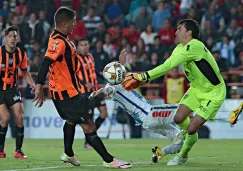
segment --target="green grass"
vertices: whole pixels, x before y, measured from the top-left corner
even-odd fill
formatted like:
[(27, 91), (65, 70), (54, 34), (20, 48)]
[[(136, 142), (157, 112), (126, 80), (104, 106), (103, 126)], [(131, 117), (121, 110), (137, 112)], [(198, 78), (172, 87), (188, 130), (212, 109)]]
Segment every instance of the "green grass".
[[(151, 164), (151, 148), (156, 145), (165, 146), (169, 144), (170, 142), (166, 140), (156, 139), (138, 139), (136, 140), (103, 140), (110, 153), (120, 159), (133, 162), (133, 167), (129, 170), (140, 171), (155, 171), (159, 170), (166, 171), (193, 171), (197, 170), (216, 171), (226, 171), (230, 170), (239, 171), (243, 171), (243, 146), (243, 140), (199, 140), (190, 153), (189, 160), (184, 165), (171, 167), (166, 166), (166, 163), (175, 155), (168, 155), (162, 159), (158, 164)], [(6, 147), (7, 159), (0, 159), (0, 170), (15, 170), (37, 168), (50, 171), (79, 170), (86, 171), (111, 170), (102, 167), (102, 160), (93, 149), (83, 149), (83, 140), (75, 140), (74, 145), (74, 150), (77, 157), (81, 162), (81, 167), (74, 167), (68, 164), (62, 163), (59, 160), (60, 156), (63, 151), (63, 140), (25, 140), (23, 150), (30, 159), (24, 160), (13, 159), (13, 154), (15, 145), (15, 141), (9, 138), (6, 142)], [(45, 168), (47, 167), (60, 167), (58, 168)]]

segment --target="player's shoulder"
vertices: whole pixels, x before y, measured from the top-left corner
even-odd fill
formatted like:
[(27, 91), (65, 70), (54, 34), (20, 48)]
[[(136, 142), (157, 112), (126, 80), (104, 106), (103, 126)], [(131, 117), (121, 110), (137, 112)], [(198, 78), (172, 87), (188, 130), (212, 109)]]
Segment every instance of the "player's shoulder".
[(190, 48), (196, 49), (199, 48), (201, 49), (202, 47), (206, 47), (205, 46), (200, 40), (196, 39), (192, 39), (187, 45), (185, 48), (189, 49), (186, 51), (190, 50)]
[(25, 49), (18, 47), (16, 47), (16, 51), (20, 53), (21, 53), (21, 54), (23, 57), (26, 53)]

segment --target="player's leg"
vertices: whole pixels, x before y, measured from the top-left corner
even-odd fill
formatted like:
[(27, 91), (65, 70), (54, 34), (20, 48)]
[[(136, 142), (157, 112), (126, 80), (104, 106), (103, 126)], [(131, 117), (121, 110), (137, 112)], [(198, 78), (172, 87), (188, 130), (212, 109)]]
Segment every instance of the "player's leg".
[(64, 152), (61, 157), (61, 161), (68, 163), (70, 163), (74, 165), (75, 166), (80, 166), (80, 162), (79, 162), (74, 154), (72, 146), (73, 146), (74, 139), (75, 133), (75, 126), (77, 126), (70, 121), (66, 120), (66, 121), (63, 128), (64, 138)]
[(90, 116), (91, 110), (89, 107), (89, 101), (84, 99), (82, 103), (83, 104), (82, 107), (84, 113), (82, 113), (82, 118), (83, 116), (84, 120), (80, 125), (82, 128), (84, 132), (86, 138), (88, 142), (94, 149), (102, 158), (104, 162), (103, 165), (106, 167), (126, 168), (130, 168), (132, 166), (130, 163), (119, 160), (115, 158), (110, 154), (107, 151), (107, 150), (102, 141), (97, 134), (96, 130), (95, 125), (92, 118)]
[(22, 146), (24, 138), (24, 134), (23, 111), (24, 110), (23, 103), (21, 102), (17, 102), (19, 103), (16, 103), (10, 107), (14, 116), (16, 124), (16, 129), (15, 127), (16, 133), (16, 147), (14, 155), (15, 158), (27, 159), (27, 158), (26, 154), (25, 156), (22, 150)]
[(103, 163), (104, 167), (124, 168), (130, 168), (132, 165), (130, 163), (117, 159), (110, 154), (108, 152), (102, 141), (97, 134), (93, 120), (90, 120), (86, 123), (80, 124), (83, 129), (84, 132), (87, 140), (88, 140), (88, 142), (94, 149), (102, 158), (104, 162)]
[[(4, 151), (5, 139), (8, 127), (8, 125), (10, 118), (10, 113), (7, 106), (5, 105), (7, 104), (0, 104), (0, 158), (4, 158), (6, 157), (6, 153)], [(1, 96), (0, 98), (1, 100)]]
[(24, 125), (23, 120), (24, 120), (23, 116), (23, 112), (24, 110), (20, 92), (16, 89), (10, 89), (12, 90), (8, 90), (6, 96), (6, 103), (10, 108), (14, 117), (16, 124), (15, 133), (16, 131), (16, 147), (14, 155), (15, 158), (26, 159), (27, 159), (27, 156), (23, 154), (22, 147), (24, 136)]
[(76, 122), (75, 124), (73, 121), (76, 118), (72, 115), (75, 115), (76, 110), (80, 110), (79, 104), (80, 105), (78, 96), (76, 96), (72, 98), (71, 99), (57, 100), (53, 100), (53, 102), (56, 108), (58, 113), (62, 119), (66, 120), (66, 121), (63, 127), (64, 141), (64, 152), (61, 156), (61, 161), (69, 163), (75, 166), (80, 166), (80, 163), (76, 158), (74, 154), (72, 146), (73, 146), (75, 131)]
[[(102, 124), (105, 120), (108, 115), (107, 109), (105, 101), (104, 96), (105, 95), (101, 94), (99, 95), (92, 100), (89, 102), (91, 102), (91, 106), (97, 107), (99, 111), (100, 115), (96, 118), (95, 123), (96, 130), (98, 130)], [(85, 148), (89, 148), (93, 147), (87, 142), (87, 139), (85, 139), (85, 143), (84, 146)]]
[(103, 94), (99, 94), (95, 99), (95, 102), (96, 106), (98, 109), (100, 113), (99, 117), (95, 120), (95, 124), (96, 130), (98, 130), (107, 117), (108, 115), (106, 104), (104, 97), (104, 95)]

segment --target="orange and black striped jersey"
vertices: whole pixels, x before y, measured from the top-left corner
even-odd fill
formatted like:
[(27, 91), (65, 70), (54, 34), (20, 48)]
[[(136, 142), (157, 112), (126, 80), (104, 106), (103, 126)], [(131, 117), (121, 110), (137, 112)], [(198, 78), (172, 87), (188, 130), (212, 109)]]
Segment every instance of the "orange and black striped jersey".
[(48, 48), (45, 55), (45, 58), (49, 58), (53, 60), (54, 61), (49, 68), (49, 87), (52, 99), (61, 100), (70, 98), (76, 96), (79, 92), (79, 85), (77, 81), (75, 72), (77, 67), (77, 61), (76, 55), (77, 55), (75, 46), (67, 37), (67, 36), (56, 30), (54, 30), (54, 31), (50, 36), (48, 44)]
[[(95, 68), (95, 62), (93, 57), (92, 54), (88, 53), (87, 55), (77, 55), (78, 60), (77, 69), (77, 77), (79, 81), (80, 85), (80, 91), (82, 94), (89, 93), (93, 92), (94, 91), (98, 90), (98, 82), (96, 73)], [(92, 83), (94, 87), (94, 88), (91, 89), (86, 87), (85, 86), (86, 83)]]
[(0, 78), (1, 76), (0, 83), (0, 90), (6, 90), (17, 87), (18, 74), (18, 70), (19, 68), (24, 71), (28, 70), (27, 69), (27, 56), (26, 52), (17, 47), (13, 53), (7, 52), (7, 51), (5, 46), (0, 46)]

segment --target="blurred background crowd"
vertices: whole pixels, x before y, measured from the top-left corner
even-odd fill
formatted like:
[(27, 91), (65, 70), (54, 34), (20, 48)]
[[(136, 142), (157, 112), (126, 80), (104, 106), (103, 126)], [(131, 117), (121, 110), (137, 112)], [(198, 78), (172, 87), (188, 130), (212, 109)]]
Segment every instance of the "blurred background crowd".
[[(18, 25), (20, 30), (18, 41), (18, 46), (25, 49), (29, 58), (29, 72), (37, 72), (40, 64), (44, 56), (50, 32), (53, 30), (53, 17), (56, 10), (61, 6), (66, 6), (71, 8), (77, 12), (77, 24), (69, 38), (75, 43), (79, 38), (88, 37), (90, 44), (90, 51), (95, 58), (97, 73), (101, 74), (105, 65), (111, 61), (118, 59), (119, 52), (126, 47), (128, 54), (126, 67), (130, 71), (143, 71), (151, 69), (163, 63), (170, 55), (177, 43), (175, 39), (175, 34), (176, 24), (179, 20), (187, 18), (196, 20), (201, 26), (201, 39), (212, 53), (216, 60), (227, 84), (228, 93), (226, 98), (241, 98), (243, 94), (241, 88), (243, 81), (243, 64), (243, 0), (137, 0), (10, 0), (4, 1), (2, 0), (0, 6), (0, 39), (2, 46), (4, 43), (4, 28), (10, 25)], [(147, 97), (163, 97), (167, 103), (177, 103), (188, 88), (188, 82), (181, 72), (181, 68), (179, 67), (172, 70), (164, 77), (154, 81), (148, 87), (142, 88), (141, 92)], [(105, 84), (101, 76), (98, 83)], [(24, 96), (28, 97), (29, 95), (27, 90)], [(237, 84), (231, 83), (239, 83), (237, 88)]]

